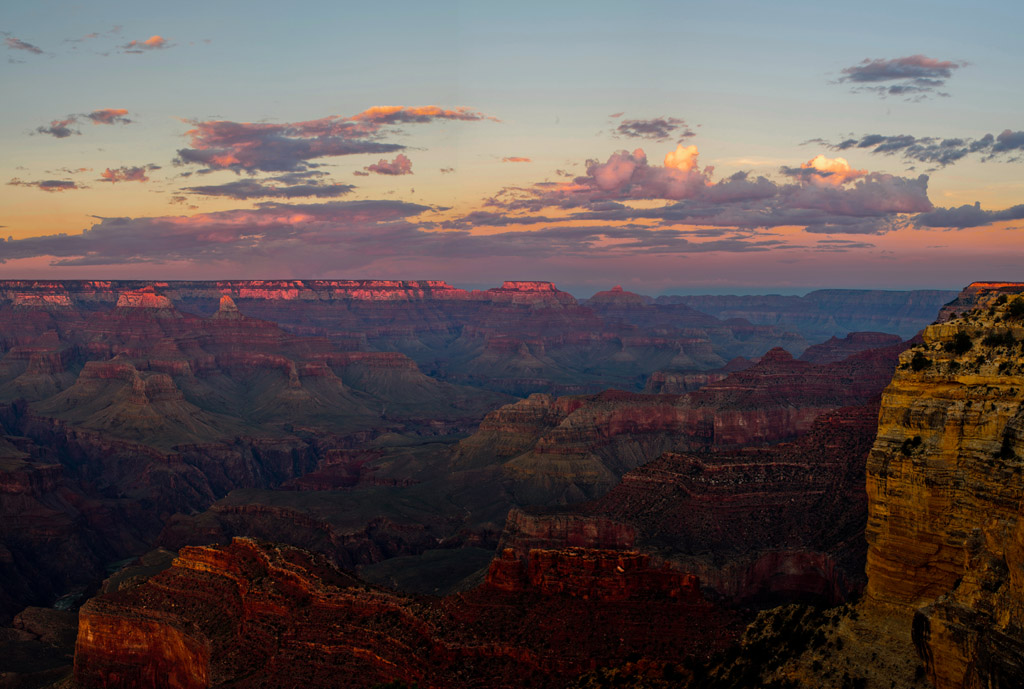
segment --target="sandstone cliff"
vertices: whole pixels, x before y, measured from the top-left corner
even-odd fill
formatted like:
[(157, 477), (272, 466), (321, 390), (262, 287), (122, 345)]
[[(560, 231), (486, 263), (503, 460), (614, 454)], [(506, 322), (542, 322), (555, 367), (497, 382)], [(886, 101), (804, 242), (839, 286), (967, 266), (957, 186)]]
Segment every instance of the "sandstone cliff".
[(1024, 526), (1021, 513), (1024, 481), (1024, 298), (1015, 296), (1024, 286), (982, 284), (972, 285), (956, 303), (961, 315), (925, 329), (923, 343), (902, 354), (900, 366), (883, 396), (877, 439), (868, 461), (868, 600), (913, 625), (914, 641), (937, 689), (1020, 686), (1024, 673)]

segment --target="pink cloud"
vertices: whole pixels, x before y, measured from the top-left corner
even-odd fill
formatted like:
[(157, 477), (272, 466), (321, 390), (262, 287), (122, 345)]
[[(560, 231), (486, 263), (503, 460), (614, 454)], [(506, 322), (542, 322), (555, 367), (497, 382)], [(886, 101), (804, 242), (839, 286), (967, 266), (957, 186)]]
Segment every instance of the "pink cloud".
[(238, 171), (292, 171), (305, 170), (316, 165), (312, 161), (318, 158), (368, 153), (390, 153), (404, 149), (404, 145), (380, 141), (388, 125), (430, 122), (439, 119), (474, 121), (492, 118), (465, 108), (445, 110), (436, 106), (413, 107), (395, 106), (378, 106), (349, 117), (334, 115), (314, 120), (280, 124), (221, 121), (192, 121), (193, 128), (185, 134), (190, 137), (191, 148), (179, 149), (178, 162), (204, 165), (212, 169), (232, 169)]
[(532, 162), (532, 159), (528, 157), (511, 156), (509, 157), (503, 157), (501, 162), (514, 163), (527, 163)]
[(156, 165), (146, 167), (122, 167), (114, 169), (108, 168), (102, 173), (99, 181), (112, 183), (132, 181), (139, 182), (148, 182), (149, 178), (146, 173), (148, 169), (156, 169)]
[(5, 43), (9, 49), (19, 50), (36, 54), (44, 54), (43, 50), (34, 45), (12, 36), (9, 36), (4, 39)]
[(118, 109), (108, 108), (93, 111), (84, 116), (96, 124), (104, 124), (109, 125), (117, 123), (126, 124), (133, 122), (126, 117), (128, 110), (124, 109)]
[(369, 165), (364, 168), (367, 172), (377, 173), (376, 174), (397, 176), (402, 175), (412, 174), (411, 164), (411, 160), (403, 154), (398, 154), (393, 161), (389, 162), (382, 158), (378, 163)]

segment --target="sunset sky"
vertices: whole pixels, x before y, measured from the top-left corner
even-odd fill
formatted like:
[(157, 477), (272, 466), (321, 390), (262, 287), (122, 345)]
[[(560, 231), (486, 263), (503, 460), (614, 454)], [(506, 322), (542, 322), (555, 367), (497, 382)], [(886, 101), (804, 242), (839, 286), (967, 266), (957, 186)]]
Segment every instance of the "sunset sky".
[(5, 2), (0, 10), (4, 113), (0, 126), (0, 278), (124, 278), (199, 279), (264, 277), (442, 279), (460, 286), (493, 286), (505, 279), (548, 279), (582, 297), (617, 283), (639, 292), (803, 292), (818, 287), (959, 288), (975, 279), (1024, 280), (1024, 4), (1017, 2), (560, 2), (192, 2), (37, 2)]

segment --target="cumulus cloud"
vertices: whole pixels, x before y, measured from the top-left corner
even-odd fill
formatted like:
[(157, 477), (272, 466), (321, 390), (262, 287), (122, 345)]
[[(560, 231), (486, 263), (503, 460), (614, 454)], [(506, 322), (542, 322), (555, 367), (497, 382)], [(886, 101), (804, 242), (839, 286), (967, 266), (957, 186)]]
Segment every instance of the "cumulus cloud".
[(85, 188), (70, 180), (52, 180), (24, 181), (18, 178), (14, 178), (6, 184), (14, 186), (20, 186), (33, 187), (46, 192), (60, 192)]
[(166, 39), (158, 35), (154, 35), (149, 38), (142, 41), (134, 40), (120, 47), (126, 53), (140, 54), (145, 52), (167, 48), (171, 46)]
[(921, 97), (935, 92), (953, 75), (954, 71), (966, 66), (967, 62), (944, 61), (918, 54), (910, 56), (892, 59), (867, 59), (856, 65), (843, 69), (839, 83), (866, 84), (880, 84), (876, 86), (857, 86), (854, 91), (871, 91), (883, 97), (887, 95)]
[(101, 174), (101, 178), (97, 181), (114, 183), (131, 181), (140, 182), (148, 182), (149, 178), (146, 173), (152, 170), (160, 169), (160, 166), (151, 164), (144, 166), (136, 166), (128, 167), (124, 166), (114, 169), (108, 168)]
[[(751, 229), (797, 226), (813, 233), (857, 234), (882, 234), (897, 229), (907, 216), (933, 210), (927, 194), (927, 175), (912, 178), (855, 170), (843, 159), (818, 156), (795, 168), (783, 168), (795, 182), (783, 184), (742, 171), (714, 182), (711, 168), (699, 169), (697, 147), (680, 145), (665, 157), (665, 166), (650, 165), (643, 150), (615, 152), (606, 162), (588, 161), (587, 174), (565, 182), (541, 182), (528, 187), (505, 189), (486, 204), (501, 210), (501, 220), (470, 214), (461, 218), (466, 228), (478, 224), (535, 224), (553, 221), (543, 210), (551, 207), (571, 212), (567, 218), (574, 221), (617, 222), (653, 221), (662, 228), (682, 224)], [(659, 207), (630, 201), (675, 201)]]
[(801, 178), (817, 184), (841, 185), (853, 180), (867, 175), (867, 170), (859, 170), (853, 169), (845, 158), (839, 157), (830, 160), (822, 153), (804, 163), (798, 168), (782, 167), (781, 172), (786, 175)]
[(412, 168), (411, 160), (403, 154), (398, 154), (391, 162), (382, 159), (377, 163), (365, 167), (364, 170), (370, 173), (374, 173), (384, 175), (396, 176), (412, 174)]
[[(665, 141), (672, 137), (680, 139), (696, 136), (688, 127), (684, 120), (671, 117), (660, 117), (651, 119), (629, 119), (621, 121), (613, 131), (616, 136), (634, 138), (641, 138), (656, 141)], [(621, 116), (621, 112), (611, 117)]]
[(1024, 204), (997, 211), (988, 211), (981, 209), (980, 202), (970, 205), (965, 205), (954, 208), (939, 208), (927, 213), (921, 213), (914, 218), (914, 225), (918, 227), (929, 228), (962, 229), (987, 226), (995, 222), (1024, 219)]
[(869, 134), (856, 138), (850, 138), (837, 143), (826, 144), (833, 150), (865, 149), (871, 153), (900, 156), (905, 160), (925, 163), (944, 167), (972, 155), (980, 156), (984, 160), (999, 159), (1017, 163), (1024, 152), (1024, 131), (1005, 130), (998, 135), (986, 134), (979, 138), (953, 138), (919, 137), (904, 134), (894, 135)]
[(27, 52), (34, 54), (44, 54), (43, 50), (36, 46), (13, 36), (7, 35), (4, 40), (7, 47), (12, 50), (17, 50)]
[(465, 108), (446, 110), (436, 106), (415, 107), (393, 106), (379, 106), (346, 118), (335, 115), (309, 121), (279, 124), (220, 121), (191, 121), (193, 128), (185, 134), (190, 137), (191, 148), (179, 149), (178, 163), (203, 165), (210, 169), (230, 169), (239, 172), (267, 171), (272, 172), (307, 170), (317, 165), (313, 161), (320, 158), (368, 153), (389, 153), (405, 149), (403, 145), (379, 140), (389, 132), (385, 127), (402, 124), (427, 123), (437, 120), (477, 121), (492, 118)]

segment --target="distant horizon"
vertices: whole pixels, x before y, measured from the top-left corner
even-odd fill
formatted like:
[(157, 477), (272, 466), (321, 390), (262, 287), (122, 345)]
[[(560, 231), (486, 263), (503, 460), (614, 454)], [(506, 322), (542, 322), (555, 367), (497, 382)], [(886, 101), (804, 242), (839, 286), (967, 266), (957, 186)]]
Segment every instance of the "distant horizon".
[(403, 277), (302, 277), (182, 278), (88, 277), (73, 278), (59, 277), (11, 277), (1, 276), (0, 283), (24, 281), (29, 282), (105, 282), (177, 283), (190, 282), (298, 281), (310, 282), (319, 281), (359, 281), (442, 282), (454, 288), (470, 291), (484, 291), (500, 287), (505, 282), (537, 282), (553, 284), (559, 291), (567, 293), (580, 300), (586, 300), (601, 292), (609, 291), (616, 287), (621, 287), (623, 291), (654, 298), (665, 296), (784, 296), (804, 297), (812, 293), (822, 291), (920, 292), (960, 292), (969, 285), (978, 282), (1020, 282), (1024, 281), (979, 279), (957, 287), (921, 287), (843, 286), (791, 287), (769, 286), (682, 286), (655, 291), (620, 283), (614, 283), (599, 287), (563, 284), (555, 280), (513, 278), (500, 278), (490, 283), (457, 281), (436, 277), (407, 278)]

